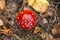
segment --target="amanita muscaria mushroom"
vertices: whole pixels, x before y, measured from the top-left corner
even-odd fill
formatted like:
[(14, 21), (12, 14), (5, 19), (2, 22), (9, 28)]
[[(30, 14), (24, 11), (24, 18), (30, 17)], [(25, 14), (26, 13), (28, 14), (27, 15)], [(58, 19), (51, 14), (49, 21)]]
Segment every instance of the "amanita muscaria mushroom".
[(18, 14), (16, 18), (16, 21), (20, 29), (21, 28), (24, 30), (32, 30), (30, 29), (34, 28), (34, 26), (35, 26), (37, 22), (36, 18), (37, 18), (36, 14), (31, 10), (23, 10), (19, 12), (18, 13)]

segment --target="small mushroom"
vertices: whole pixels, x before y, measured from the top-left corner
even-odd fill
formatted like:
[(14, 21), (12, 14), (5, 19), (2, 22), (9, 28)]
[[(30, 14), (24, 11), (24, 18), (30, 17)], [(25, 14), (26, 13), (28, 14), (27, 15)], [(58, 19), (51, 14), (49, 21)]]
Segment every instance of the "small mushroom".
[(45, 18), (43, 18), (43, 22), (44, 24), (49, 22), (48, 21), (46, 18)]

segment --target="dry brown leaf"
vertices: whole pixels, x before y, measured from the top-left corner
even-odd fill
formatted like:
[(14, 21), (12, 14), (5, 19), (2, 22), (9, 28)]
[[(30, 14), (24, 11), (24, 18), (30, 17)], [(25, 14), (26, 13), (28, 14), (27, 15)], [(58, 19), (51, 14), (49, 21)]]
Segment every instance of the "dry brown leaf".
[(60, 34), (60, 25), (53, 25), (53, 29), (51, 30), (53, 35), (58, 34)]
[(53, 14), (53, 13), (48, 11), (47, 13), (41, 15), (42, 18), (45, 18), (51, 16), (52, 18)]
[(45, 39), (47, 35), (47, 34), (43, 32), (40, 36), (43, 38), (41, 39)]
[(6, 4), (5, 5), (5, 0), (0, 0), (0, 10), (3, 10), (4, 9)]
[(4, 25), (3, 21), (0, 19), (0, 26)]
[(35, 34), (39, 32), (40, 31), (40, 27), (35, 27), (33, 34)]
[(3, 27), (2, 25), (3, 29), (0, 29), (0, 34), (4, 34), (8, 36), (10, 35), (10, 32), (11, 34), (14, 29), (12, 28), (8, 28), (10, 29), (6, 28), (5, 24)]

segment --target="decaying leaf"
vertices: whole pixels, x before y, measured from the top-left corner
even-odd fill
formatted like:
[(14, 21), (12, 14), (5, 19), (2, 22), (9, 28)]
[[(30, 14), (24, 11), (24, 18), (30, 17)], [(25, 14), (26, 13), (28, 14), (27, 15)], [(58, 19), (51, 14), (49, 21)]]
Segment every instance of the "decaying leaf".
[(52, 35), (49, 35), (49, 40), (54, 40), (54, 39)]
[(7, 24), (8, 22), (8, 20), (2, 15), (0, 15), (0, 27), (1, 25), (0, 30), (0, 34), (10, 35), (10, 32), (11, 34), (14, 29), (14, 28)]
[(53, 16), (53, 13), (49, 12), (47, 13), (46, 13), (41, 16), (42, 18), (51, 17)]
[(33, 34), (35, 34), (39, 32), (40, 30), (40, 28), (39, 27), (35, 27)]
[(10, 29), (6, 28), (5, 24), (3, 27), (2, 25), (3, 29), (0, 29), (0, 34), (4, 34), (8, 36), (10, 35), (10, 33), (15, 29), (11, 28), (8, 28)]
[(3, 21), (0, 19), (0, 26), (4, 25)]
[(47, 35), (44, 31), (40, 36), (41, 36), (43, 40), (44, 39), (48, 36)]
[(4, 9), (6, 4), (5, 5), (5, 0), (0, 0), (0, 10), (3, 10)]
[(27, 0), (23, 0), (24, 3), (27, 3), (29, 1)]
[(60, 25), (53, 25), (52, 33), (53, 35), (60, 34)]
[[(49, 2), (47, 0), (35, 0), (36, 1), (32, 0), (32, 1), (31, 0), (27, 2), (29, 3), (29, 6), (33, 7), (37, 12), (43, 13), (46, 12), (49, 6)], [(30, 1), (31, 1), (31, 2)]]

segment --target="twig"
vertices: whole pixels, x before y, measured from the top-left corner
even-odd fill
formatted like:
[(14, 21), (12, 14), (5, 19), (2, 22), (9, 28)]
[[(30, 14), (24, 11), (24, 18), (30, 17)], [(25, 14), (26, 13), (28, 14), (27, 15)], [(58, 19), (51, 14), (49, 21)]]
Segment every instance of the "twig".
[(19, 37), (15, 34), (12, 34), (12, 36), (19, 40), (21, 40), (23, 39)]

